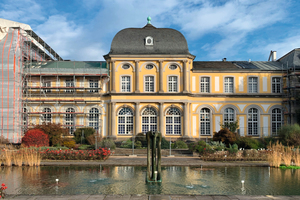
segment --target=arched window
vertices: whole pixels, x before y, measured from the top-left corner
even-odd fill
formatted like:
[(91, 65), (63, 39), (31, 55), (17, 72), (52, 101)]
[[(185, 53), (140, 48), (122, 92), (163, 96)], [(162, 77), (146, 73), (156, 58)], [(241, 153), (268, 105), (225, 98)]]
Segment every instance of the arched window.
[(272, 110), (272, 119), (271, 117), (272, 123), (272, 133), (273, 135), (277, 135), (277, 131), (281, 128), (282, 122), (282, 113), (281, 109), (277, 108), (276, 108)]
[(171, 107), (173, 108), (169, 108), (166, 114), (166, 134), (182, 135), (181, 134), (181, 113), (179, 109), (177, 108)]
[(258, 110), (255, 108), (250, 108), (248, 112), (248, 135), (252, 135), (257, 136), (258, 134), (258, 120), (259, 122), (258, 115)]
[(73, 108), (69, 108), (66, 110), (65, 119), (65, 124), (69, 130), (69, 133), (72, 134), (73, 134), (75, 130), (74, 129), (75, 121), (74, 123), (75, 119), (74, 114), (75, 113), (75, 109)]
[(142, 132), (145, 133), (149, 131), (156, 131), (157, 129), (157, 114), (155, 109), (151, 107), (149, 107), (145, 109), (142, 114)]
[(89, 112), (89, 127), (93, 127), (96, 131), (97, 133), (99, 130), (99, 110), (96, 108), (92, 108)]
[(226, 108), (224, 111), (224, 123), (229, 123), (234, 122), (234, 115), (235, 117), (234, 109), (230, 108)]
[(52, 119), (51, 110), (50, 108), (44, 108), (42, 112), (43, 112), (42, 117), (42, 121), (48, 123), (46, 122), (51, 122)]
[(211, 126), (210, 113), (210, 109), (206, 108), (202, 108), (200, 111), (200, 134), (203, 135), (210, 135), (211, 133)]
[(126, 107), (123, 107), (118, 113), (118, 134), (133, 134), (133, 112), (130, 108)]

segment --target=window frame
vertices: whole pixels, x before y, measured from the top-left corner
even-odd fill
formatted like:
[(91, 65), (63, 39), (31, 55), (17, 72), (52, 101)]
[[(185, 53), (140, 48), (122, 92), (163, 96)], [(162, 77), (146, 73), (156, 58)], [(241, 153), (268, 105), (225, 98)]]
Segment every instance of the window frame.
[[(281, 94), (282, 92), (282, 85), (283, 87), (282, 81), (282, 77), (280, 76), (271, 76), (271, 93), (276, 94)], [(279, 88), (280, 92), (274, 92), (273, 89), (273, 79), (276, 79), (274, 78), (279, 78), (280, 80), (279, 84)], [(277, 84), (278, 86), (278, 83)]]
[[(223, 121), (225, 125), (225, 122), (229, 123), (237, 121), (236, 120), (236, 110), (234, 108), (230, 107), (226, 107), (223, 112)], [(227, 115), (233, 115), (233, 119), (231, 122), (230, 120), (225, 121), (225, 116)], [(233, 111), (233, 113), (226, 113), (226, 109), (227, 111), (228, 109), (232, 109)], [(229, 116), (228, 117), (229, 120)]]
[[(178, 75), (168, 75), (167, 78), (167, 89), (168, 93), (178, 93), (179, 92), (179, 88), (180, 84), (179, 77)], [(176, 84), (176, 91), (170, 91), (169, 88), (170, 90), (169, 85), (171, 84), (168, 83), (170, 83), (169, 78), (172, 77), (176, 77), (177, 81), (176, 81), (177, 86)], [(172, 89), (175, 88), (173, 84), (176, 83), (174, 82), (175, 83), (171, 83), (172, 85)]]
[(48, 107), (45, 107), (44, 109), (43, 107), (42, 114), (43, 112), (42, 117), (42, 122), (48, 123), (50, 122), (51, 124), (52, 120), (52, 116), (51, 112), (52, 114), (52, 109)]
[[(235, 93), (235, 77), (233, 76), (224, 76), (223, 79), (223, 84), (224, 82), (223, 87), (223, 92), (227, 94), (231, 94)], [(232, 80), (232, 92), (226, 92), (226, 81), (225, 83), (226, 79), (227, 78), (231, 78)], [(228, 91), (230, 89), (228, 84)]]
[[(117, 115), (118, 116), (117, 123), (117, 134), (120, 135), (133, 135), (134, 131), (134, 110), (129, 107), (121, 107), (118, 112)], [(124, 108), (126, 112), (126, 114), (125, 114), (120, 115), (120, 113)], [(124, 126), (124, 134), (123, 131), (121, 132), (120, 126)], [(124, 118), (124, 122), (120, 122), (121, 117), (122, 118)], [(131, 115), (127, 115), (127, 113), (130, 111), (131, 113)], [(130, 110), (128, 111), (126, 111), (126, 109)], [(128, 130), (128, 128), (130, 129), (132, 130)], [(130, 132), (132, 133), (129, 133)]]
[[(89, 88), (96, 88), (98, 89), (94, 89), (88, 91), (91, 93), (98, 93), (99, 92), (98, 87), (99, 89), (99, 80), (97, 79), (89, 79)], [(92, 83), (92, 87), (91, 86)]]
[(70, 107), (66, 109), (65, 118), (65, 124), (69, 131), (69, 134), (72, 135), (74, 134), (75, 128), (75, 121), (76, 123), (75, 116), (75, 109), (71, 107)]
[[(155, 75), (144, 75), (144, 92), (151, 93), (156, 92), (156, 79)], [(147, 86), (146, 88), (147, 80), (146, 81), (147, 77), (153, 77), (153, 91), (148, 91), (146, 90)]]
[[(96, 131), (97, 134), (100, 130), (100, 122), (101, 110), (99, 108), (93, 107), (89, 110), (88, 121), (88, 126), (94, 128)], [(92, 110), (97, 110), (97, 112), (96, 112)]]
[[(176, 107), (168, 107), (165, 113), (165, 134), (169, 136), (176, 135), (182, 135), (182, 117), (182, 113), (180, 109)], [(172, 109), (177, 109), (177, 112), (180, 114), (174, 115), (168, 115), (168, 112)], [(173, 133), (168, 133), (168, 126), (171, 127), (171, 132)], [(179, 134), (174, 132), (176, 132), (176, 131), (180, 130)], [(179, 127), (178, 126), (180, 127), (175, 130), (175, 127)], [(177, 117), (177, 122), (175, 121), (176, 119)], [(171, 120), (168, 120), (168, 118), (171, 119)], [(170, 123), (168, 122), (170, 121)]]
[[(158, 123), (157, 124), (158, 113), (156, 109), (154, 107), (150, 106), (151, 107), (145, 107), (147, 108), (143, 109), (141, 116), (142, 124), (141, 122), (142, 127), (142, 131), (143, 133), (147, 133), (149, 131), (157, 131), (157, 127)], [(146, 109), (150, 109), (155, 112), (155, 115), (153, 115), (149, 114), (145, 115), (145, 112), (148, 110)], [(144, 127), (146, 127), (147, 125), (147, 130), (148, 131), (144, 132)], [(147, 119), (148, 121), (149, 122), (144, 122), (144, 119)], [(151, 127), (155, 127), (156, 128), (151, 128)]]
[(51, 84), (51, 79), (43, 79), (41, 85), (43, 87), (50, 87), (46, 89), (44, 88), (42, 88), (42, 91), (46, 93), (51, 93), (51, 88), (50, 90)]
[[(121, 75), (120, 78), (120, 92), (124, 93), (128, 93), (132, 92), (132, 75)], [(122, 81), (123, 77), (129, 77), (129, 82), (128, 80), (129, 86), (129, 91), (123, 91), (123, 86), (122, 88), (123, 80)]]
[[(209, 76), (200, 76), (199, 79), (199, 84), (200, 82), (199, 87), (199, 92), (202, 93), (211, 93), (211, 77)], [(208, 78), (208, 82), (207, 86), (208, 84), (208, 92), (202, 92), (202, 86), (201, 88), (202, 83), (202, 81), (201, 83), (202, 78)], [(204, 82), (206, 83), (207, 83), (207, 82)]]
[[(283, 124), (283, 110), (280, 108), (276, 108), (276, 107), (272, 109), (271, 112), (271, 134), (272, 136), (276, 136), (278, 135), (277, 132), (282, 126)], [(280, 113), (273, 113), (274, 110), (280, 110)], [(275, 114), (276, 121), (273, 121), (273, 115)], [(280, 115), (281, 120), (280, 121), (276, 120), (278, 119), (278, 115)], [(275, 133), (273, 132), (273, 128), (275, 128)], [(276, 124), (276, 127), (273, 126), (273, 124)], [(278, 124), (280, 124), (279, 128), (278, 125)]]
[(69, 87), (73, 89), (65, 89), (65, 92), (68, 93), (73, 93), (74, 91), (75, 86), (74, 79), (73, 78), (69, 79), (70, 78), (66, 79), (65, 80), (65, 87), (68, 88)]
[[(212, 112), (210, 108), (204, 107), (200, 109), (199, 114), (199, 134), (202, 136), (211, 136), (212, 132)], [(202, 118), (202, 116), (206, 117), (204, 118), (203, 119), (204, 119), (208, 116), (209, 117), (208, 119), (210, 120), (201, 120)], [(209, 111), (208, 113), (204, 113), (200, 112), (203, 110), (204, 111), (208, 110)]]
[[(247, 92), (252, 94), (259, 93), (259, 77), (257, 76), (248, 76), (247, 79)], [(257, 80), (256, 85), (256, 91), (257, 92), (253, 91), (254, 86), (253, 88), (254, 83), (252, 81), (250, 84), (250, 79), (251, 79), (254, 78)]]
[[(258, 108), (254, 107), (250, 107), (247, 111), (247, 135), (250, 136), (260, 136), (260, 110)], [(250, 113), (251, 108), (252, 109), (255, 109), (257, 111), (256, 115), (257, 115), (256, 119), (258, 120), (255, 121), (251, 120), (250, 122), (249, 118), (249, 114), (251, 114), (253, 119), (253, 115), (256, 113)], [(257, 130), (257, 134), (254, 134), (252, 133), (256, 131), (253, 128), (253, 127), (256, 122)], [(251, 122), (252, 125), (251, 126), (252, 130), (251, 135), (249, 130), (250, 128), (249, 124), (250, 124)]]

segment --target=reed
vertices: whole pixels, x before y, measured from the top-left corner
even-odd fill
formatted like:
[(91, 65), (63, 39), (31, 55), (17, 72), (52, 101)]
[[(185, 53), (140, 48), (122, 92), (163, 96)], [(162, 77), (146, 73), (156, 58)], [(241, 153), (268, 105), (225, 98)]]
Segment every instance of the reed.
[(292, 161), (293, 153), (292, 149), (295, 147), (291, 146), (291, 147), (289, 146), (284, 149), (284, 153), (282, 155), (283, 163), (288, 167), (290, 166)]
[(272, 144), (271, 141), (268, 147), (269, 150), (270, 148), (270, 153), (269, 153), (267, 158), (270, 166), (275, 167), (279, 167), (282, 162), (282, 156), (284, 152), (284, 147), (280, 142), (279, 144), (278, 140), (276, 144)]
[(22, 166), (24, 158), (23, 151), (17, 151), (16, 153), (16, 150), (13, 154), (13, 161), (16, 166)]
[(297, 148), (294, 152), (293, 158), (295, 166), (300, 166), (300, 159), (299, 148)]
[(12, 157), (12, 152), (8, 150), (4, 150), (4, 165), (8, 166), (12, 166), (12, 159), (13, 155)]

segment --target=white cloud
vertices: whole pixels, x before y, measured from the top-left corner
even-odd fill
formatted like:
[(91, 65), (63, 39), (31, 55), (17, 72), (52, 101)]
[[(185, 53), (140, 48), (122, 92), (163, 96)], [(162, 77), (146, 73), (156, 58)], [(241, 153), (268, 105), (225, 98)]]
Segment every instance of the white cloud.
[[(4, 0), (0, 2), (0, 17), (6, 19), (15, 21), (23, 23), (28, 23), (34, 21), (41, 21), (45, 20), (45, 15), (43, 10), (43, 6), (40, 5), (40, 4), (33, 0)], [(28, 24), (31, 25), (33, 24)]]
[(102, 46), (99, 40), (91, 40), (88, 33), (90, 31), (82, 25), (79, 25), (72, 21), (68, 21), (66, 17), (61, 15), (55, 15), (49, 17), (46, 22), (36, 27), (36, 31), (42, 39), (43, 38), (63, 59), (80, 60), (103, 60), (102, 56), (104, 52), (101, 48)]
[[(203, 45), (196, 49), (190, 50), (196, 54), (207, 54), (207, 60), (218, 60), (223, 57), (234, 56), (238, 55), (240, 50), (251, 52), (244, 45), (249, 42), (249, 36), (279, 22), (284, 20), (288, 14), (286, 9), (289, 5), (289, 1), (283, 0), (225, 0), (221, 1), (199, 0), (154, 0), (150, 1), (130, 0), (125, 1), (121, 0), (104, 0), (100, 2), (95, 0), (88, 1), (81, 1), (82, 7), (74, 7), (74, 11), (59, 11), (59, 15), (51, 15), (49, 10), (55, 10), (53, 3), (46, 11), (43, 6), (43, 2), (35, 0), (5, 0), (0, 3), (0, 17), (29, 24), (55, 51), (65, 59), (80, 60), (103, 60), (102, 55), (107, 54), (109, 50), (112, 39), (117, 32), (124, 28), (135, 27), (142, 27), (147, 24), (146, 17), (151, 16), (153, 25), (157, 27), (170, 27), (180, 30), (186, 37), (189, 44), (196, 42)], [(76, 12), (87, 13), (90, 19), (80, 19), (81, 25), (74, 16)], [(37, 26), (32, 25), (38, 21), (43, 23)], [(210, 38), (206, 41), (201, 41), (201, 38)], [(213, 38), (208, 35), (213, 35), (218, 37)], [(74, 5), (78, 6), (78, 2)], [(57, 5), (62, 5), (57, 2)]]
[[(255, 47), (256, 48), (249, 49), (249, 53), (259, 53), (263, 54), (266, 58), (268, 58), (270, 51), (277, 51), (277, 59), (281, 57), (292, 50), (296, 48), (299, 48), (300, 40), (300, 32), (293, 32), (293, 36), (288, 36), (285, 38), (279, 41), (272, 43), (266, 44), (262, 44)], [(292, 33), (289, 34), (292, 35)]]

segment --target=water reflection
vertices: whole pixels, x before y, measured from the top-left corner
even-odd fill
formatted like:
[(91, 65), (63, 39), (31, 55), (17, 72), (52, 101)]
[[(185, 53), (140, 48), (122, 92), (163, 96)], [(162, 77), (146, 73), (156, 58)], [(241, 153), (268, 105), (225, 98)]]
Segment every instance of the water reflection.
[[(214, 168), (188, 167), (162, 167), (162, 183), (145, 183), (146, 171), (146, 167), (119, 166), (113, 167), (108, 167), (104, 166), (100, 167), (64, 166), (52, 166), (42, 167), (1, 167), (0, 174), (1, 181), (8, 186), (7, 193), (10, 194), (212, 194), (235, 195), (241, 194), (254, 195), (300, 195), (300, 189), (299, 191), (300, 170), (284, 170), (264, 167), (218, 167)], [(240, 184), (243, 179), (245, 184)], [(59, 179), (58, 183), (55, 179)]]

